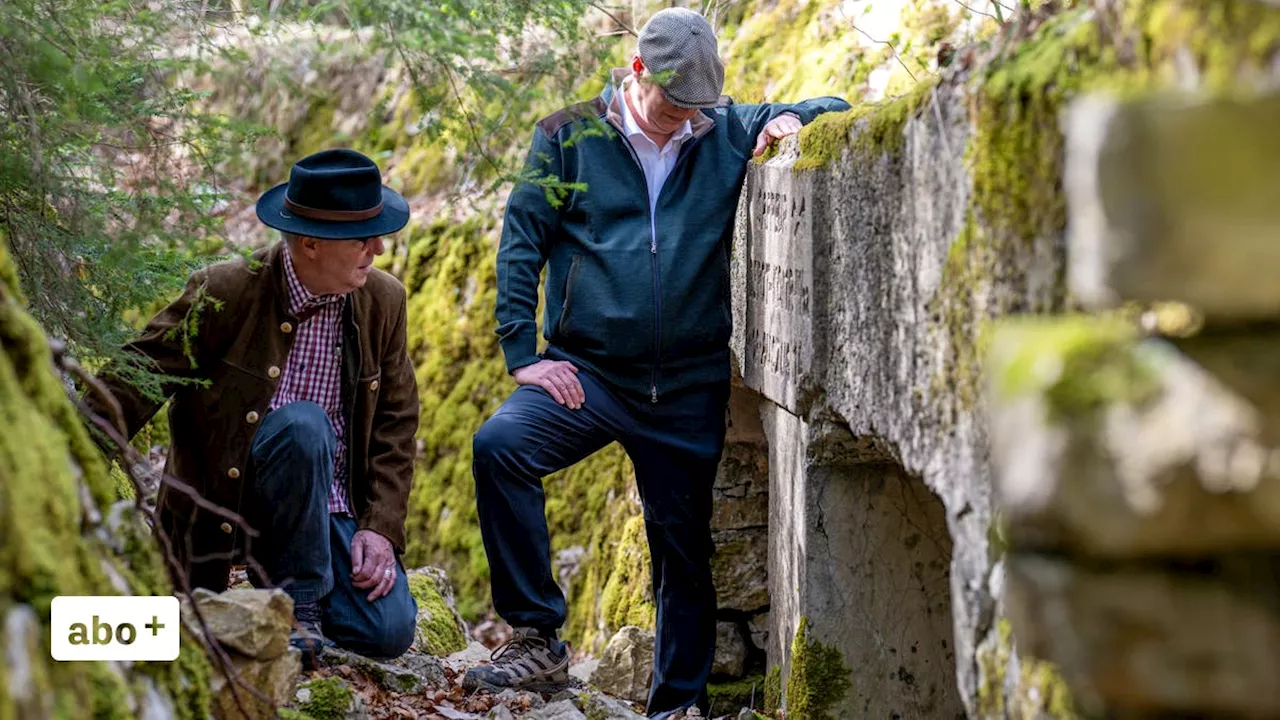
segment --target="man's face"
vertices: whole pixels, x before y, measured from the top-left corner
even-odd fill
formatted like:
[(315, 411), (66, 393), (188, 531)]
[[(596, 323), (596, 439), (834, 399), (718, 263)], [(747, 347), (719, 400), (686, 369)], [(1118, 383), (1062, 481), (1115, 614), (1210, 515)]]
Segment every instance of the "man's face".
[(311, 271), (306, 283), (310, 291), (316, 294), (346, 294), (364, 286), (372, 267), (374, 258), (384, 252), (385, 248), (381, 236), (361, 240), (326, 240), (310, 238), (299, 238), (298, 247), (304, 256)]
[(647, 132), (665, 135), (674, 133), (686, 122), (698, 113), (697, 109), (684, 108), (671, 104), (666, 98), (661, 87), (655, 83), (647, 71), (638, 72), (633, 70), (633, 77), (635, 81), (635, 119), (640, 128)]

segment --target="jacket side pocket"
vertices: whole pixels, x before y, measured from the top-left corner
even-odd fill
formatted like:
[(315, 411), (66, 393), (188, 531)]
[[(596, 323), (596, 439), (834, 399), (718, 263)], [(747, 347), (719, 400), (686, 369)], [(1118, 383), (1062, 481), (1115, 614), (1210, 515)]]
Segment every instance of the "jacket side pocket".
[(557, 327), (556, 336), (567, 337), (567, 332), (573, 300), (575, 284), (580, 268), (581, 255), (574, 255), (571, 261), (570, 269), (567, 274), (564, 289), (564, 299)]

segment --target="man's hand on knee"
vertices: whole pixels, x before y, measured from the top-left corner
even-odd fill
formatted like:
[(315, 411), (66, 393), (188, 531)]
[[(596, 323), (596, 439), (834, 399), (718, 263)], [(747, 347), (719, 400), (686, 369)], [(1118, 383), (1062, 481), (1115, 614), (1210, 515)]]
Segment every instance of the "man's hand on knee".
[(578, 369), (567, 361), (541, 360), (537, 363), (516, 369), (512, 374), (517, 383), (523, 385), (535, 385), (544, 389), (560, 404), (573, 409), (579, 409), (586, 398), (581, 384), (576, 375)]
[(353, 570), (353, 586), (363, 589), (374, 588), (366, 598), (371, 602), (389, 593), (395, 584), (397, 573), (394, 551), (389, 540), (373, 530), (358, 530), (352, 538), (351, 555)]

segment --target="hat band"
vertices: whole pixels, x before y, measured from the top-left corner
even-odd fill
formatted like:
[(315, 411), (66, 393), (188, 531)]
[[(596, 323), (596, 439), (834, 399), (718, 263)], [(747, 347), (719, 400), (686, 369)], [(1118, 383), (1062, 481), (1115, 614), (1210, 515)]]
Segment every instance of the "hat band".
[(341, 222), (350, 222), (366, 220), (377, 216), (382, 210), (383, 205), (381, 201), (374, 207), (362, 210), (338, 210), (313, 208), (301, 205), (291, 200), (286, 194), (284, 201), (285, 207), (298, 216), (310, 219)]

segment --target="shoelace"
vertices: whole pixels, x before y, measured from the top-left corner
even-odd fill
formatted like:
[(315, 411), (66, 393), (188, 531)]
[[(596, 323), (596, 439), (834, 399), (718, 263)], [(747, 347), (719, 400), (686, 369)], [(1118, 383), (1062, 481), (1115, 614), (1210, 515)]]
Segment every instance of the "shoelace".
[(496, 663), (500, 662), (502, 658), (509, 652), (516, 649), (528, 649), (529, 646), (536, 646), (549, 647), (547, 641), (541, 637), (529, 636), (517, 632), (507, 641), (494, 650), (491, 654), (491, 660)]

